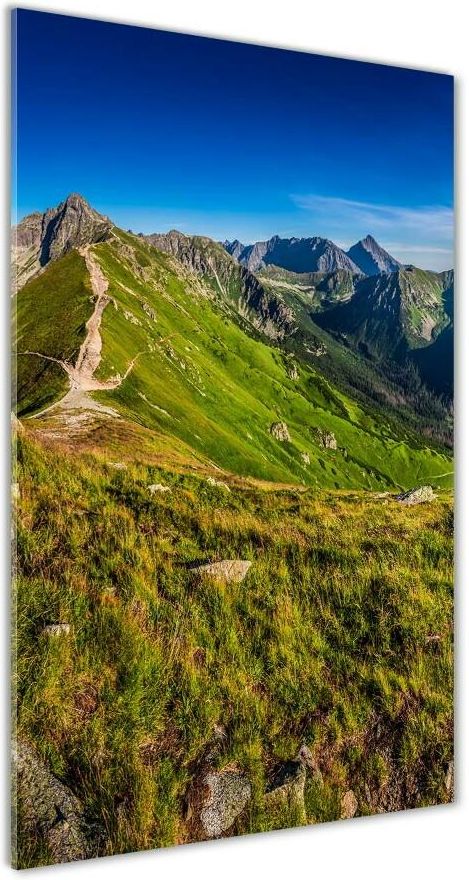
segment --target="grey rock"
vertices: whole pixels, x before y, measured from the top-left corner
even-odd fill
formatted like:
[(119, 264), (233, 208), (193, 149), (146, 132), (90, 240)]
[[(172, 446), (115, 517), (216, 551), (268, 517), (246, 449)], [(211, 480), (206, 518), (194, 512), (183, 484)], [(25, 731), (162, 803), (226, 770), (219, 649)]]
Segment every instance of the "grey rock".
[(303, 462), (305, 465), (309, 465), (310, 463), (310, 457), (308, 453), (306, 452), (301, 452), (301, 458)]
[(71, 630), (70, 624), (66, 623), (54, 623), (56, 624), (51, 624), (44, 627), (41, 633), (41, 635), (48, 637), (52, 637), (63, 636), (69, 635)]
[(296, 381), (299, 377), (298, 369), (296, 363), (292, 363), (287, 365), (287, 376), (291, 379)]
[(296, 813), (299, 821), (306, 821), (306, 813), (304, 799), (304, 792), (307, 770), (318, 771), (311, 752), (307, 746), (303, 745), (300, 749), (295, 759), (286, 761), (278, 765), (265, 793), (265, 803), (268, 809), (282, 809), (287, 808)]
[(20, 498), (20, 487), (18, 482), (15, 482), (11, 484), (11, 499), (13, 503), (19, 500)]
[(287, 425), (283, 422), (274, 422), (270, 427), (270, 432), (274, 438), (281, 442), (285, 442), (291, 440), (289, 432)]
[(352, 790), (348, 790), (343, 796), (341, 802), (341, 819), (349, 819), (354, 817), (357, 811), (358, 807), (358, 802), (356, 796)]
[(147, 487), (150, 494), (165, 493), (171, 492), (171, 488), (163, 484), (159, 483), (160, 484), (152, 484)]
[(207, 479), (207, 483), (210, 485), (218, 487), (223, 489), (229, 492), (231, 491), (229, 486), (225, 482), (218, 480), (211, 476), (210, 475)]
[(220, 836), (231, 828), (237, 818), (243, 811), (251, 796), (251, 785), (245, 774), (235, 770), (222, 770), (220, 771), (208, 771), (202, 778), (204, 797), (202, 807), (200, 811), (200, 823), (207, 838), (215, 838)]
[(340, 248), (331, 241), (320, 237), (283, 239), (278, 236), (274, 236), (266, 241), (261, 241), (239, 248), (239, 242), (225, 242), (224, 246), (238, 261), (252, 272), (258, 271), (268, 265), (273, 265), (296, 273), (309, 272), (331, 272), (339, 270), (346, 270), (354, 274), (361, 274), (361, 271), (354, 261)]
[(71, 790), (54, 776), (32, 746), (20, 738), (13, 753), (13, 780), (15, 785), (21, 823), (18, 832), (21, 836), (36, 834), (43, 839), (50, 853), (52, 863), (66, 862), (90, 858), (95, 854), (89, 831), (84, 818), (84, 811), (81, 803)]
[(151, 320), (156, 321), (157, 317), (155, 311), (149, 306), (147, 302), (143, 302), (142, 306), (144, 311)]
[(409, 506), (427, 502), (434, 500), (436, 496), (431, 486), (425, 485), (420, 487), (414, 488), (406, 492), (397, 495), (396, 500), (405, 505)]
[(239, 583), (243, 581), (252, 563), (251, 561), (238, 559), (232, 560), (223, 560), (191, 567), (191, 571), (218, 581), (229, 583)]
[(337, 448), (337, 441), (334, 433), (321, 429), (316, 429), (315, 434), (318, 444), (324, 448), (336, 450)]
[(445, 778), (445, 787), (448, 794), (452, 799), (454, 792), (454, 761), (450, 761), (447, 770)]

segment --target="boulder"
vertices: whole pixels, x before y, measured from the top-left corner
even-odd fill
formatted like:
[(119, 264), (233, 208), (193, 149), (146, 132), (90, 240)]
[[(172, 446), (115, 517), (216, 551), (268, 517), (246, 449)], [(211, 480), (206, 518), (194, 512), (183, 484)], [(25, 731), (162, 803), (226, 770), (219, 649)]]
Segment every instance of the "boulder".
[(239, 583), (243, 581), (252, 563), (251, 561), (238, 559), (232, 560), (223, 560), (191, 567), (191, 571), (218, 581), (228, 583)]
[(357, 812), (358, 806), (358, 802), (356, 796), (352, 790), (348, 790), (343, 796), (341, 802), (341, 819), (346, 819), (353, 818)]
[(287, 367), (287, 374), (289, 378), (293, 380), (297, 380), (299, 377), (298, 369), (296, 364), (294, 363), (290, 363)]
[(305, 465), (309, 465), (310, 463), (310, 457), (308, 453), (306, 452), (301, 452), (301, 458), (303, 462)]
[(336, 450), (337, 448), (337, 441), (334, 433), (318, 428), (315, 432), (316, 439), (320, 446), (324, 448)]
[(231, 491), (230, 488), (225, 482), (218, 480), (211, 476), (210, 475), (207, 479), (207, 483), (210, 485), (215, 486), (221, 488), (229, 492)]
[(70, 624), (66, 623), (54, 623), (56, 624), (51, 624), (44, 627), (41, 633), (41, 635), (48, 637), (53, 637), (64, 636), (69, 635), (71, 629)]
[(22, 836), (38, 835), (44, 842), (51, 856), (51, 863), (59, 863), (85, 859), (97, 854), (91, 842), (89, 832), (85, 822), (82, 804), (69, 788), (54, 776), (32, 746), (19, 738), (13, 753), (13, 776), (20, 819), (18, 833)]
[(397, 495), (396, 500), (404, 505), (409, 506), (427, 502), (434, 500), (436, 497), (432, 487), (428, 485), (425, 485), (420, 487), (414, 488), (406, 492)]
[(167, 486), (159, 483), (160, 484), (152, 484), (147, 487), (150, 493), (151, 494), (164, 493), (171, 492), (171, 488)]
[(287, 809), (295, 813), (299, 822), (306, 822), (306, 813), (304, 799), (304, 792), (307, 769), (318, 772), (311, 753), (308, 747), (303, 745), (295, 759), (283, 762), (277, 766), (267, 788), (265, 795), (265, 806), (273, 811)]
[(274, 438), (282, 442), (286, 442), (291, 440), (291, 439), (287, 425), (283, 422), (274, 422), (270, 427), (270, 432)]
[(201, 778), (202, 792), (202, 801), (199, 816), (199, 820), (205, 837), (210, 839), (218, 837), (231, 828), (237, 818), (243, 811), (251, 796), (251, 785), (245, 774), (237, 770), (231, 769), (217, 771), (209, 770)]

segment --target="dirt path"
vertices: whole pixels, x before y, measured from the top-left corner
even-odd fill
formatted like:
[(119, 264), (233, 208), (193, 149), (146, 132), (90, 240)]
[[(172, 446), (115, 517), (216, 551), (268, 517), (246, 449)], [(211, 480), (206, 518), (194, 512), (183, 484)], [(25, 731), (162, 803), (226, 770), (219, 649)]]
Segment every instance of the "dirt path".
[(94, 377), (101, 361), (102, 340), (100, 330), (102, 318), (105, 308), (112, 300), (107, 293), (109, 283), (91, 250), (89, 245), (79, 251), (84, 258), (90, 277), (93, 293), (96, 299), (93, 312), (86, 324), (86, 334), (74, 365), (38, 352), (26, 351), (21, 354), (38, 356), (58, 363), (68, 375), (70, 386), (65, 396), (32, 417), (37, 418), (53, 412), (69, 427), (74, 423), (82, 424), (89, 423), (92, 414), (100, 413), (108, 417), (119, 417), (118, 413), (110, 407), (104, 406), (90, 396), (88, 392), (103, 390), (113, 390), (120, 386), (124, 380), (128, 376), (141, 352), (134, 357), (124, 375), (104, 381)]

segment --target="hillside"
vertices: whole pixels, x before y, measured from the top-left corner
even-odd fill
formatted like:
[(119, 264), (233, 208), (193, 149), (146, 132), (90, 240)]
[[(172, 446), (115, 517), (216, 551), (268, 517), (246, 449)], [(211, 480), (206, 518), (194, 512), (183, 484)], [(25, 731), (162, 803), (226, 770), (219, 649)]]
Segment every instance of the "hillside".
[[(79, 423), (88, 400), (111, 413), (181, 442), (227, 471), (258, 478), (340, 488), (358, 486), (376, 489), (389, 486), (410, 487), (417, 479), (446, 484), (452, 472), (448, 456), (431, 447), (404, 423), (399, 427), (377, 411), (354, 401), (321, 373), (318, 357), (300, 349), (298, 356), (270, 344), (249, 319), (249, 305), (240, 309), (239, 267), (227, 256), (229, 274), (221, 276), (212, 264), (210, 275), (193, 273), (177, 258), (160, 252), (143, 240), (114, 228), (110, 240), (93, 246), (93, 260), (105, 278), (107, 303), (100, 318), (101, 350), (91, 389), (75, 403), (70, 394), (61, 408), (56, 361), (64, 361), (61, 369), (75, 381), (69, 362), (73, 349), (87, 333), (83, 318), (79, 328), (68, 318), (60, 321), (60, 351), (56, 335), (52, 345), (45, 330), (51, 324), (35, 287), (55, 284), (61, 261), (55, 261), (18, 293), (17, 306), (20, 326), (27, 314), (27, 332), (18, 333), (18, 415), (39, 414), (45, 401), (56, 400), (60, 403), (44, 415), (53, 434), (59, 424)], [(32, 363), (37, 371), (41, 358), (28, 352), (41, 352), (43, 360), (54, 358), (54, 380), (31, 381)], [(93, 308), (80, 274), (73, 293), (79, 308)], [(273, 426), (279, 423), (287, 425), (288, 440), (278, 440)], [(333, 434), (335, 449), (325, 445), (324, 434)]]
[[(74, 198), (51, 212), (61, 220), (65, 234), (46, 250), (43, 237), (28, 246), (29, 217), (23, 223), (24, 245), (45, 256), (20, 272), (13, 302), (14, 344), (17, 357), (12, 488), (17, 547), (14, 587), (14, 785), (15, 863), (21, 868), (449, 802), (453, 799), (452, 698), (452, 465), (448, 408), (423, 385), (416, 365), (363, 356), (358, 338), (347, 340), (319, 325), (368, 296), (375, 326), (390, 275), (359, 276), (347, 270), (296, 273), (268, 264), (256, 275), (210, 238), (173, 232), (144, 236), (123, 231)], [(452, 275), (425, 277), (418, 288), (431, 315), (452, 316)], [(390, 344), (398, 329), (410, 345), (422, 330), (416, 319), (408, 333), (403, 311), (391, 311), (381, 330)], [(427, 485), (426, 502), (407, 506), (397, 492)], [(447, 322), (435, 340), (416, 353), (441, 346), (453, 324)], [(402, 295), (412, 300), (407, 273), (400, 269)]]

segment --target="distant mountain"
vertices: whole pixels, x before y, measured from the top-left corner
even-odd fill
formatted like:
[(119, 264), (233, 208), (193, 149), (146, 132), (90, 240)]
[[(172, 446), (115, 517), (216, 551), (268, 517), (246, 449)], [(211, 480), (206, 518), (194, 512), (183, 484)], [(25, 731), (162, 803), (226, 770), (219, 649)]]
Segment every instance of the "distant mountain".
[(111, 221), (93, 209), (80, 194), (71, 194), (56, 207), (47, 209), (44, 213), (36, 212), (27, 216), (13, 229), (12, 238), (13, 254), (12, 259), (13, 287), (18, 288), (50, 262), (60, 258), (73, 249), (83, 245), (103, 241), (109, 236), (113, 225)]
[(341, 303), (329, 310), (317, 315), (315, 319), (320, 326), (342, 336), (365, 353), (379, 359), (396, 358), (401, 360), (411, 351), (431, 345), (452, 320), (445, 307), (445, 293), (452, 283), (452, 273), (438, 273), (407, 267), (393, 273), (376, 275), (358, 279), (354, 284), (355, 292), (348, 302)]
[(244, 246), (238, 241), (224, 243), (225, 249), (239, 262), (253, 272), (270, 265), (274, 265), (296, 273), (313, 272), (331, 272), (339, 270), (346, 270), (354, 274), (361, 274), (361, 270), (355, 262), (340, 248), (331, 241), (320, 237), (283, 239), (278, 236), (273, 236), (270, 240)]
[(351, 247), (347, 252), (348, 257), (355, 263), (364, 274), (369, 276), (382, 273), (390, 273), (398, 271), (402, 265), (375, 241), (371, 235), (367, 235), (366, 237)]

